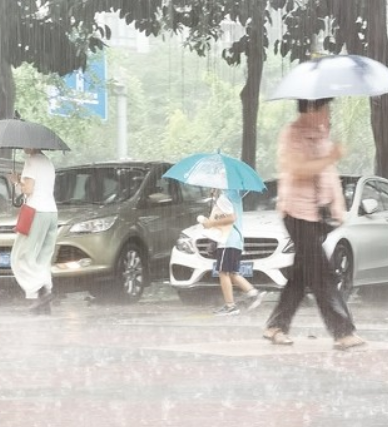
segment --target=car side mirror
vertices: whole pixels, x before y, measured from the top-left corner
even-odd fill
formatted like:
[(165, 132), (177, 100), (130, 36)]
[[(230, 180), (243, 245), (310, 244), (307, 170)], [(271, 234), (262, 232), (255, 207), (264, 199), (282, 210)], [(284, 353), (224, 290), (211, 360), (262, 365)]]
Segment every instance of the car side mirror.
[(362, 208), (365, 213), (365, 214), (369, 215), (372, 214), (378, 210), (378, 202), (374, 199), (370, 198), (368, 199), (363, 199), (361, 203)]

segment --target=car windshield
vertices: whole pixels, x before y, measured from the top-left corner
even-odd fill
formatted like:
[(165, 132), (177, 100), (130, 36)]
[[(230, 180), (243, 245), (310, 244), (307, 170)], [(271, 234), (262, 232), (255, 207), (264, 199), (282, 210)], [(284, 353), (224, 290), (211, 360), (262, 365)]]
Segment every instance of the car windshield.
[(345, 200), (346, 206), (347, 211), (349, 211), (352, 205), (354, 198), (357, 183), (359, 179), (359, 177), (346, 176), (340, 176), (344, 196)]
[[(267, 189), (261, 193), (253, 192), (248, 193), (243, 199), (244, 211), (266, 210), (276, 210), (277, 194), (277, 180), (269, 180), (265, 182)], [(357, 183), (360, 177), (356, 176), (340, 176), (341, 183), (346, 204), (347, 211), (349, 211), (352, 205)]]
[(109, 204), (118, 203), (128, 199), (134, 196), (141, 185), (147, 172), (143, 169), (139, 168), (105, 167), (97, 167), (95, 168), (73, 169), (58, 171), (56, 176), (55, 189), (55, 197), (57, 204)]
[(267, 210), (276, 210), (277, 190), (277, 180), (269, 180), (264, 182), (267, 188), (262, 193), (254, 192), (250, 192), (243, 197), (243, 203), (244, 211)]
[(9, 186), (6, 175), (0, 175), (0, 210), (4, 210), (7, 205), (9, 201), (11, 196)]

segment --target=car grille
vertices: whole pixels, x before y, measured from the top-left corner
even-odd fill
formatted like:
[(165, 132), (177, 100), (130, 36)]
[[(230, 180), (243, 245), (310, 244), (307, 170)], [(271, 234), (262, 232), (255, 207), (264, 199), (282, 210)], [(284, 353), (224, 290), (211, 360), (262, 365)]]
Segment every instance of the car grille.
[[(246, 261), (266, 258), (272, 255), (275, 251), (278, 245), (277, 239), (271, 238), (244, 238), (244, 249), (242, 254), (241, 261)], [(207, 247), (210, 241), (209, 239), (204, 238), (202, 239), (198, 239), (196, 243), (199, 253), (205, 258), (215, 259), (211, 256), (207, 253)]]
[(63, 245), (65, 246), (60, 246), (60, 248), (55, 261), (56, 264), (60, 263), (64, 263), (73, 261), (77, 261), (81, 259), (87, 258), (88, 256), (86, 253), (78, 248), (71, 246), (67, 246)]
[(14, 228), (15, 230), (15, 225), (11, 225), (9, 226), (0, 226), (0, 233), (7, 234), (7, 233), (11, 234), (15, 234)]
[[(259, 271), (254, 271), (253, 277), (247, 278), (248, 281), (253, 284), (262, 286), (266, 285), (267, 286), (272, 286), (270, 287), (276, 286), (276, 283), (267, 275), (263, 272)], [(213, 277), (212, 272), (207, 272), (201, 279), (198, 283), (213, 284), (219, 284), (219, 278), (217, 277)]]

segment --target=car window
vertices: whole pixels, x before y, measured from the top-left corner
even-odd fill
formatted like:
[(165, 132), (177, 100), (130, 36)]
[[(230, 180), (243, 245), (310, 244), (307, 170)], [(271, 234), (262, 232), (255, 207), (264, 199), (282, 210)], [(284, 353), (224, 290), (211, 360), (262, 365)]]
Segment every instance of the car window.
[(384, 211), (387, 211), (388, 209), (388, 183), (383, 182), (379, 182), (380, 191), (381, 199), (383, 206)]
[(351, 209), (353, 202), (359, 177), (347, 176), (341, 176), (340, 179), (342, 187), (344, 197), (346, 205), (346, 209), (349, 211)]
[(243, 198), (243, 203), (244, 211), (265, 210), (276, 210), (277, 194), (277, 180), (269, 180), (265, 181), (266, 189), (262, 193), (252, 191), (246, 194)]
[[(378, 206), (376, 212), (380, 212), (384, 210), (380, 195), (379, 187), (378, 186), (377, 181), (373, 180), (368, 180), (364, 185), (362, 192), (361, 200), (368, 199), (372, 199), (376, 200)], [(362, 213), (361, 206), (359, 208), (359, 212)]]
[(347, 210), (349, 211), (351, 208), (354, 198), (356, 188), (356, 184), (352, 183), (348, 183), (343, 186), (343, 191), (346, 207)]
[(136, 194), (144, 180), (146, 175), (145, 171), (140, 169), (136, 169), (120, 168), (117, 172), (116, 188), (115, 189), (118, 195), (118, 201), (122, 201), (128, 199), (132, 197)]
[(4, 176), (0, 176), (0, 197), (1, 197), (7, 200), (11, 197), (10, 196), (8, 182), (7, 178)]
[(175, 181), (168, 178), (161, 177), (165, 170), (155, 170), (151, 175), (147, 183), (146, 193), (146, 197), (150, 200), (156, 203), (178, 203), (178, 185)]
[(186, 202), (190, 202), (199, 200), (205, 198), (209, 196), (209, 189), (202, 187), (185, 184), (180, 184), (181, 192), (183, 201)]
[(106, 204), (120, 202), (133, 196), (138, 190), (144, 179), (146, 172), (138, 168), (123, 168), (106, 167), (102, 168), (96, 168), (74, 169), (67, 171), (58, 172), (56, 177), (55, 192), (55, 196), (57, 203), (61, 204), (72, 203), (87, 203)]
[(90, 170), (70, 170), (57, 174), (56, 179), (54, 192), (57, 203), (65, 203), (70, 202), (74, 203), (79, 202), (93, 201), (96, 185), (97, 187), (94, 173)]
[(0, 210), (4, 210), (7, 205), (10, 198), (9, 188), (7, 178), (4, 176), (0, 176)]
[[(244, 211), (255, 210), (275, 210), (277, 201), (277, 180), (272, 179), (265, 182), (267, 189), (260, 193), (256, 192), (249, 192), (243, 199)], [(359, 177), (355, 176), (341, 176), (340, 179), (347, 209), (349, 211), (353, 203), (357, 184)]]

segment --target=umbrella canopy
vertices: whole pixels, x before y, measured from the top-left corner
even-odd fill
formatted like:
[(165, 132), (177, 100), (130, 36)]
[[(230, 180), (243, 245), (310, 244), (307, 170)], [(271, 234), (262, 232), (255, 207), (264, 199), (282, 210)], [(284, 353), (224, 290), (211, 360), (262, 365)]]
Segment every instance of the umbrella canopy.
[(254, 191), (261, 192), (265, 187), (264, 183), (256, 171), (247, 164), (239, 160), (219, 153), (213, 154), (206, 154), (202, 153), (192, 155), (183, 159), (170, 168), (162, 177), (171, 178), (187, 184), (212, 188), (237, 190)]
[(326, 98), (334, 98), (340, 96), (354, 96), (358, 95), (377, 96), (388, 93), (388, 67), (379, 62), (364, 56), (354, 55), (334, 55), (316, 59), (302, 63), (297, 66), (286, 75), (269, 100), (284, 99), (301, 99), (314, 100)]
[(5, 119), (0, 121), (0, 148), (22, 149), (27, 148), (31, 149), (54, 150), (59, 150), (66, 151), (70, 150), (66, 143), (53, 131), (43, 125), (18, 119)]

